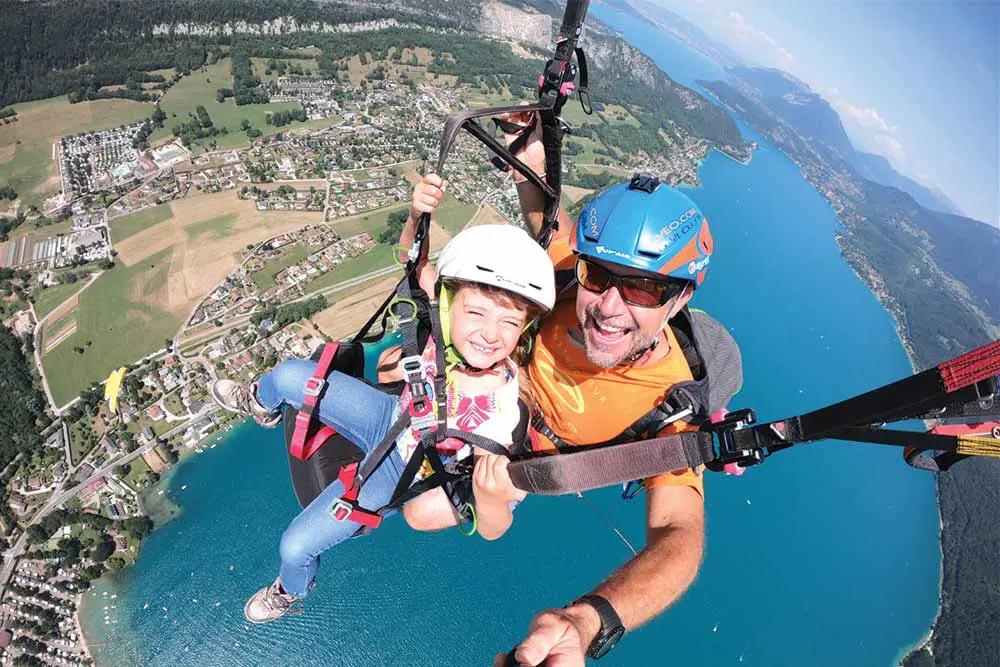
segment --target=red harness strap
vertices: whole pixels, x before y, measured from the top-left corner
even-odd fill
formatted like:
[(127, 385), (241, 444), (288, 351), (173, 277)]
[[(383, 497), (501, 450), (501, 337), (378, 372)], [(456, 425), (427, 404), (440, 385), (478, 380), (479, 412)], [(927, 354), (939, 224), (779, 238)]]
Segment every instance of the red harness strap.
[[(306, 382), (302, 406), (297, 413), (290, 449), (292, 455), (302, 460), (307, 460), (337, 431), (325, 424), (309, 439), (309, 434), (319, 397), (326, 385), (326, 378), (339, 347), (339, 342), (325, 343), (325, 345), (313, 374)], [(334, 503), (330, 510), (331, 516), (338, 521), (349, 520), (371, 529), (377, 528), (383, 518), (378, 514), (365, 511), (357, 507), (357, 497), (360, 491), (355, 485), (358, 468), (358, 462), (340, 468), (338, 479), (345, 489), (344, 495)]]
[(309, 440), (308, 436), (319, 397), (326, 385), (326, 378), (330, 371), (330, 367), (339, 348), (339, 341), (325, 344), (313, 375), (306, 381), (302, 406), (297, 413), (290, 449), (292, 455), (302, 460), (308, 460), (336, 431), (331, 427), (324, 425)]
[(359, 524), (371, 529), (375, 529), (380, 525), (382, 518), (379, 514), (373, 513), (359, 508), (357, 504), (357, 497), (361, 488), (354, 485), (359, 463), (353, 463), (344, 467), (339, 471), (338, 479), (347, 492), (331, 506), (330, 513), (333, 518), (338, 521), (348, 520)]

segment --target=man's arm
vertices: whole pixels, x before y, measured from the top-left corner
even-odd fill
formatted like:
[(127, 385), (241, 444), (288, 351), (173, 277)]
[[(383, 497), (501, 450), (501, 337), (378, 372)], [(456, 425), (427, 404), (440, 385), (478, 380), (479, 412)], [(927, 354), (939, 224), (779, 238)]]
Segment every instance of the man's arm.
[[(513, 175), (517, 190), (524, 220), (531, 234), (537, 238), (542, 228), (544, 212), (544, 195), (542, 191), (521, 176), (515, 171)], [(542, 140), (540, 123), (536, 123), (528, 140), (516, 156), (544, 180), (545, 176), (545, 152)], [(559, 228), (553, 236), (557, 238), (567, 235), (572, 222), (561, 206), (558, 213)], [(509, 114), (505, 119), (516, 124), (525, 125), (532, 120), (533, 112)], [(505, 134), (505, 140), (508, 147), (517, 138), (517, 134)]]
[[(664, 486), (647, 489), (647, 544), (638, 554), (593, 591), (611, 602), (627, 630), (633, 630), (656, 616), (678, 599), (694, 580), (701, 562), (704, 545), (704, 506), (702, 496), (689, 486)], [(583, 667), (586, 651), (600, 630), (600, 620), (591, 605), (579, 604), (560, 610), (544, 610), (533, 619), (529, 636), (516, 648), (516, 657), (522, 664), (537, 665), (547, 658), (549, 667)], [(502, 657), (498, 655), (494, 665), (503, 665)]]

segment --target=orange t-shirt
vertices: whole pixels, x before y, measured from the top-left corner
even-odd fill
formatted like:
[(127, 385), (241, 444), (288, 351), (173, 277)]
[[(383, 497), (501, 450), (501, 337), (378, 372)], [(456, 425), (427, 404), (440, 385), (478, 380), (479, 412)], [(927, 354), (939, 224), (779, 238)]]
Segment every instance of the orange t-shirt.
[[(559, 303), (545, 320), (535, 340), (534, 351), (527, 370), (534, 398), (547, 423), (554, 433), (571, 445), (587, 446), (604, 442), (615, 437), (660, 403), (672, 385), (681, 381), (690, 381), (693, 377), (671, 329), (665, 329), (671, 346), (668, 355), (654, 366), (641, 368), (627, 366), (603, 369), (590, 362), (586, 356), (573, 298)], [(703, 495), (703, 479), (699, 471), (689, 469), (660, 475), (646, 480), (646, 486), (688, 485)], [(690, 428), (686, 423), (676, 422), (659, 434), (666, 435)], [(554, 449), (554, 445), (540, 434), (538, 439), (543, 449)]]

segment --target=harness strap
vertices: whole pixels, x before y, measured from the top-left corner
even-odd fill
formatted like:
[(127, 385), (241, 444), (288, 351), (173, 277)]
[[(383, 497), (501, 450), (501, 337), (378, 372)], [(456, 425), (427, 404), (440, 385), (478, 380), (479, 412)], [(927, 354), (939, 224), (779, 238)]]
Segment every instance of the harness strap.
[[(932, 418), (943, 411), (961, 414), (969, 403), (977, 401), (990, 401), (998, 388), (997, 374), (1000, 370), (1000, 341), (996, 341), (940, 365), (860, 395), (800, 416), (735, 431), (732, 436), (741, 449), (758, 449), (769, 448), (775, 451), (799, 443), (829, 438), (834, 433), (850, 427), (863, 428), (920, 417)], [(897, 444), (919, 445), (915, 441)]]
[(584, 51), (582, 47), (576, 46), (575, 52), (579, 70), (580, 83), (577, 87), (577, 91), (583, 110), (587, 115), (591, 115), (593, 111), (589, 96), (587, 60)]
[(552, 456), (539, 456), (512, 461), (507, 469), (515, 488), (532, 493), (546, 495), (570, 494), (608, 486), (622, 484), (633, 480), (696, 467), (714, 459), (713, 435), (707, 432), (694, 431), (641, 441), (593, 447), (581, 447), (571, 452), (565, 452)]
[[(525, 146), (538, 120), (537, 116), (533, 114), (531, 123), (527, 125), (521, 125), (509, 122), (498, 117), (493, 118), (492, 121), (500, 130), (506, 134), (516, 134), (517, 136), (508, 148), (511, 154), (517, 155)], [(503, 172), (508, 172), (511, 168), (510, 164), (497, 155), (494, 155), (491, 159), (491, 163), (498, 169)]]
[(558, 449), (569, 449), (571, 446), (558, 436), (551, 428), (544, 419), (544, 417), (539, 411), (532, 415), (531, 426), (536, 432), (550, 440)]
[(347, 490), (344, 495), (333, 504), (330, 509), (330, 514), (335, 520), (340, 521), (348, 520), (361, 525), (370, 530), (376, 528), (380, 525), (382, 517), (379, 513), (367, 511), (359, 507), (357, 503), (357, 497), (360, 491), (360, 485), (355, 484), (359, 464), (354, 463), (344, 467), (339, 471), (338, 480)]
[(336, 431), (327, 425), (322, 426), (312, 439), (308, 439), (308, 435), (313, 422), (315, 409), (326, 388), (326, 378), (340, 345), (337, 341), (325, 344), (312, 376), (306, 381), (303, 402), (297, 413), (295, 420), (295, 426), (290, 447), (290, 454), (304, 461), (309, 459)]
[(447, 426), (447, 399), (446, 352), (437, 299), (430, 299), (430, 309), (432, 333), (435, 341), (435, 352), (436, 370), (434, 381), (436, 409), (435, 442), (440, 442), (444, 439)]
[(381, 464), (395, 446), (396, 439), (410, 423), (410, 414), (404, 411), (400, 415), (379, 444), (366, 458), (357, 475), (356, 485), (360, 488), (368, 478)]

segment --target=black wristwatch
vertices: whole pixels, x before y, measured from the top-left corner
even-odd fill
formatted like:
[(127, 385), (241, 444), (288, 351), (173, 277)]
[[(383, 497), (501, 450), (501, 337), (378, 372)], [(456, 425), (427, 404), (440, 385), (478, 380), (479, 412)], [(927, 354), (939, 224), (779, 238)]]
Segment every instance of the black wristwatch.
[(599, 659), (608, 653), (618, 642), (624, 634), (625, 630), (620, 618), (614, 608), (608, 600), (598, 595), (584, 595), (572, 602), (569, 606), (580, 604), (587, 604), (596, 610), (601, 622), (601, 628), (598, 634), (587, 650), (587, 654), (590, 658)]

